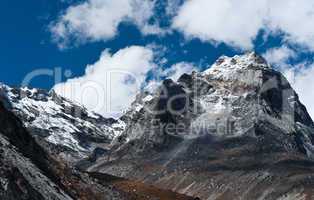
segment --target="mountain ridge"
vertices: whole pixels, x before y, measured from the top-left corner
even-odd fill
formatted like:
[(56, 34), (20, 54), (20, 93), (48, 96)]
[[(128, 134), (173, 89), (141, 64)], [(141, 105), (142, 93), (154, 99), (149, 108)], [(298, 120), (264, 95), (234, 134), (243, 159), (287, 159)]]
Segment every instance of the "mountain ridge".
[[(306, 109), (289, 83), (280, 72), (273, 70), (262, 57), (254, 53), (250, 53), (240, 56), (230, 57), (221, 57), (211, 68), (204, 72), (181, 75), (178, 81), (165, 80), (156, 92), (152, 94), (142, 93), (125, 116), (127, 129), (119, 136), (109, 154), (105, 155), (87, 168), (88, 171), (106, 173), (142, 181), (175, 191), (204, 199), (287, 199), (284, 195), (292, 195), (292, 187), (299, 196), (311, 196), (313, 161), (313, 122)], [(149, 95), (151, 101), (143, 101)], [(302, 173), (296, 175), (301, 169)], [(287, 183), (280, 182), (284, 179)]]
[[(283, 75), (271, 68), (264, 58), (254, 52), (232, 57), (221, 56), (207, 71), (184, 74), (177, 80), (165, 79), (156, 91), (142, 91), (120, 119), (106, 119), (85, 109), (85, 108), (55, 94), (34, 89), (1, 87), (0, 92), (0, 99), (23, 123), (32, 136), (52, 155), (59, 157), (72, 167), (90, 174), (107, 174), (150, 185), (190, 196), (197, 196), (203, 199), (274, 199), (287, 200), (292, 197), (303, 199), (310, 198), (314, 193), (312, 189), (314, 184), (314, 128), (313, 121), (296, 93)], [(52, 136), (59, 137), (61, 142), (67, 134), (71, 140), (56, 145), (48, 138)], [(43, 123), (37, 123), (47, 116), (49, 120)], [(131, 186), (140, 187), (132, 181)], [(85, 132), (86, 127), (92, 128)], [(61, 129), (64, 124), (67, 129)]]
[(74, 161), (83, 157), (87, 157), (95, 148), (99, 147), (106, 148), (123, 127), (123, 122), (115, 119), (107, 119), (98, 114), (89, 111), (83, 106), (72, 102), (58, 95), (53, 91), (47, 91), (34, 88), (33, 89), (25, 88), (13, 88), (1, 84), (0, 91), (3, 101), (8, 109), (15, 113), (24, 123), (24, 124), (33, 135), (38, 139), (47, 141), (51, 146), (51, 150), (58, 154), (62, 154), (68, 160), (73, 159)]

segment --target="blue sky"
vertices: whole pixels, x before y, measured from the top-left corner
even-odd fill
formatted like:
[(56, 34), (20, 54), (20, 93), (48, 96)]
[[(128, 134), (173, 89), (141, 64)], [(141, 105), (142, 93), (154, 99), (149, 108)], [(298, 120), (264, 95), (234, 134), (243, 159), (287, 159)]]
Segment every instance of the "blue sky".
[[(252, 50), (264, 55), (270, 62), (284, 72), (289, 74), (293, 71), (292, 81), (306, 103), (310, 102), (312, 95), (303, 95), (310, 93), (304, 89), (304, 82), (309, 83), (312, 68), (314, 43), (313, 17), (314, 5), (310, 0), (302, 0), (298, 3), (296, 11), (290, 8), (295, 7), (293, 0), (284, 1), (280, 0), (273, 4), (268, 0), (258, 0), (255, 4), (247, 0), (242, 0), (243, 4), (235, 4), (230, 0), (223, 2), (216, 0), (197, 0), (193, 1), (175, 0), (144, 1), (134, 0), (118, 0), (113, 3), (107, 0), (54, 0), (33, 0), (16, 2), (11, 0), (1, 0), (0, 5), (0, 18), (1, 22), (0, 41), (0, 63), (3, 69), (0, 75), (0, 81), (10, 85), (19, 86), (27, 74), (38, 69), (54, 69), (59, 66), (64, 71), (71, 70), (71, 78), (84, 78), (87, 65), (93, 66), (102, 65), (100, 61), (104, 51), (108, 52), (108, 59), (113, 58), (116, 53), (128, 47), (135, 46), (151, 49), (154, 53), (153, 58), (149, 58), (148, 64), (155, 65), (154, 70), (143, 71), (145, 80), (154, 75), (156, 68), (162, 70), (170, 69), (178, 63), (184, 63), (200, 70), (209, 67), (221, 54), (230, 56)], [(44, 76), (38, 76), (31, 81), (29, 86), (50, 89), (56, 84), (52, 77)], [(62, 76), (62, 81), (66, 82), (68, 77)], [(131, 9), (124, 8), (128, 4)], [(102, 67), (108, 66), (109, 62)]]
[[(184, 61), (197, 63), (205, 67), (207, 63), (213, 63), (221, 54), (232, 55), (242, 52), (222, 44), (216, 46), (209, 43), (203, 43), (197, 38), (190, 41), (184, 41), (183, 35), (177, 32), (162, 38), (158, 36), (153, 36), (143, 37), (137, 27), (131, 24), (121, 24), (119, 28), (119, 35), (109, 41), (103, 41), (81, 45), (77, 48), (73, 47), (61, 51), (51, 40), (51, 35), (48, 26), (52, 21), (56, 19), (60, 12), (64, 11), (70, 4), (60, 1), (38, 0), (20, 1), (17, 6), (16, 1), (4, 0), (0, 2), (1, 13), (0, 14), (1, 25), (0, 40), (1, 47), (0, 52), (0, 59), (1, 65), (5, 68), (0, 75), (0, 80), (6, 84), (18, 86), (27, 74), (31, 71), (40, 68), (50, 68), (61, 67), (65, 69), (69, 69), (73, 72), (73, 76), (79, 76), (83, 74), (87, 64), (95, 63), (103, 49), (108, 48), (113, 52), (130, 45), (145, 45), (153, 43), (165, 46), (170, 51), (165, 55), (169, 60), (168, 65), (178, 62)], [(32, 81), (31, 86), (49, 89), (54, 85), (54, 81), (51, 77), (43, 76), (37, 78)], [(257, 51), (261, 52), (265, 52), (265, 46), (273, 46), (278, 45), (278, 41), (274, 40), (268, 44), (257, 42)], [(182, 48), (179, 43), (184, 43)]]
[[(22, 1), (18, 3), (10, 0), (2, 0), (0, 4), (1, 11), (0, 16), (1, 23), (0, 42), (1, 47), (0, 52), (0, 63), (4, 69), (0, 75), (0, 81), (10, 85), (19, 86), (26, 75), (33, 70), (44, 68), (54, 69), (56, 67), (61, 67), (65, 70), (69, 68), (72, 72), (73, 76), (78, 76), (83, 75), (87, 64), (95, 63), (103, 50), (108, 48), (115, 52), (122, 48), (132, 45), (147, 45), (153, 43), (159, 44), (165, 46), (170, 52), (166, 54), (170, 62), (167, 64), (183, 61), (193, 62), (203, 64), (212, 62), (223, 54), (232, 55), (237, 52), (225, 45), (214, 46), (209, 43), (202, 43), (199, 39), (194, 39), (189, 42), (185, 42), (183, 36), (178, 33), (162, 38), (154, 36), (143, 37), (138, 29), (134, 25), (125, 23), (119, 26), (119, 35), (109, 41), (103, 41), (85, 44), (79, 46), (61, 50), (51, 40), (51, 34), (48, 27), (51, 22), (57, 18), (58, 14), (68, 7), (69, 3), (62, 3), (62, 1), (36, 0)], [(31, 87), (36, 87), (49, 89), (55, 84), (53, 78), (45, 76), (40, 76), (31, 81)], [(180, 45), (181, 41), (185, 43), (183, 49)]]

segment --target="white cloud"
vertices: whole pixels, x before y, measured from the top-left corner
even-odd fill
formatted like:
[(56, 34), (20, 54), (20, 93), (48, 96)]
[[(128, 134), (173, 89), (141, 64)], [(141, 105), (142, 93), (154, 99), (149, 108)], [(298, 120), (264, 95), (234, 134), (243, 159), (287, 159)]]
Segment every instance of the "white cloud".
[(164, 79), (169, 78), (173, 80), (173, 81), (177, 81), (180, 77), (182, 75), (185, 73), (187, 74), (191, 74), (194, 71), (199, 71), (199, 69), (197, 67), (190, 63), (184, 62), (180, 62), (176, 64), (175, 64), (164, 70), (157, 68), (156, 69), (154, 72), (154, 77), (150, 77), (154, 79), (148, 81), (145, 85), (144, 91), (145, 89), (147, 92), (154, 93), (159, 87)]
[(193, 1), (187, 1), (180, 9), (177, 16), (174, 19), (173, 24), (174, 28), (181, 30), (186, 36), (193, 37), (197, 37), (203, 40), (213, 40), (217, 42), (224, 42), (238, 47), (251, 48), (252, 46), (252, 39), (254, 39), (263, 23), (262, 14), (264, 13), (262, 10), (265, 6), (263, 1), (242, 0), (242, 2), (229, 0), (222, 1), (220, 0), (195, 0)]
[(303, 45), (314, 51), (314, 29), (311, 27), (314, 27), (314, 1), (310, 0), (275, 0), (277, 1), (272, 0), (268, 0), (268, 8), (269, 12), (266, 14), (269, 14), (268, 21), (268, 25), (270, 26), (270, 30), (274, 31), (278, 30), (283, 31), (286, 35), (286, 39), (289, 43)]
[(148, 48), (137, 46), (132, 46), (121, 50), (112, 55), (108, 51), (104, 51), (97, 62), (91, 65), (88, 65), (84, 76), (68, 80), (67, 82), (56, 85), (54, 89), (57, 93), (67, 98), (84, 105), (89, 109), (99, 113), (106, 117), (119, 117), (124, 110), (129, 107), (138, 92), (139, 92), (148, 72), (156, 66), (153, 62), (154, 56), (152, 50)]
[(279, 31), (285, 34), (285, 40), (293, 44), (303, 45), (314, 51), (314, 29), (310, 27), (314, 27), (314, 1), (310, 0), (258, 0), (254, 1), (250, 0), (242, 0), (238, 1), (230, 0), (195, 0), (191, 1), (187, 1), (182, 5), (173, 21), (173, 28), (180, 30), (188, 37), (196, 37), (206, 41), (210, 41), (214, 43), (219, 42), (224, 42), (233, 46), (245, 49), (249, 49), (253, 47), (253, 41), (256, 37), (259, 31), (263, 29), (270, 33), (278, 32)]
[(149, 24), (149, 19), (153, 16), (154, 12), (155, 1), (147, 0), (88, 0), (80, 4), (71, 6), (60, 16), (58, 20), (51, 24), (50, 29), (53, 35), (55, 41), (59, 44), (61, 48), (66, 46), (72, 40), (80, 43), (91, 40), (92, 41), (98, 41), (111, 39), (117, 34), (117, 30), (120, 23), (129, 21), (135, 23), (141, 30), (145, 34), (154, 34), (163, 32), (162, 31), (157, 24)]
[(314, 106), (313, 102), (314, 96), (314, 78), (313, 80), (314, 74), (314, 64), (302, 64), (304, 65), (299, 65), (298, 70), (292, 69), (292, 68), (284, 70), (283, 72), (286, 77), (298, 94), (301, 101), (306, 107), (309, 113), (314, 120)]
[(196, 68), (193, 64), (184, 62), (180, 62), (180, 63), (175, 64), (168, 68), (162, 72), (162, 75), (175, 81), (177, 81), (180, 77), (181, 75), (185, 73), (190, 74), (194, 71), (198, 71), (197, 66)]
[(145, 91), (151, 93), (151, 94), (155, 93), (161, 84), (162, 82), (162, 80), (150, 80), (146, 85), (144, 89)]
[(286, 67), (288, 60), (292, 58), (296, 58), (297, 54), (295, 51), (290, 48), (286, 46), (281, 46), (283, 47), (279, 47), (270, 49), (263, 55), (268, 62), (269, 63), (273, 65), (275, 65), (280, 68)]
[(289, 62), (290, 59), (296, 58), (297, 52), (291, 49), (286, 46), (282, 46), (282, 47), (270, 49), (263, 55), (269, 63), (276, 66), (284, 75), (298, 94), (301, 102), (305, 105), (309, 113), (314, 120), (314, 106), (313, 102), (314, 96), (314, 63), (300, 63), (292, 66)]
[(181, 4), (182, 0), (168, 0), (167, 3), (166, 8), (165, 10), (167, 15), (172, 16), (173, 16), (177, 13), (176, 12), (179, 8)]

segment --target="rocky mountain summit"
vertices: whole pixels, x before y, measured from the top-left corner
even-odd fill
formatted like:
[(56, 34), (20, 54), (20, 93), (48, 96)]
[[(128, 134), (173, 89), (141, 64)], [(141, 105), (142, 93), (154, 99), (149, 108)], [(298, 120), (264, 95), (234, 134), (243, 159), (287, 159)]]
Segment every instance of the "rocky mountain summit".
[[(171, 138), (178, 140), (192, 139), (207, 136), (219, 139), (225, 139), (246, 136), (256, 137), (263, 133), (257, 133), (258, 127), (268, 124), (282, 131), (285, 135), (275, 134), (274, 137), (284, 136), (279, 139), (281, 148), (292, 151), (300, 150), (311, 157), (312, 153), (312, 136), (311, 131), (314, 126), (313, 122), (306, 109), (300, 101), (296, 93), (282, 74), (272, 69), (263, 58), (253, 53), (240, 56), (231, 57), (220, 57), (213, 66), (202, 73), (184, 74), (175, 82), (169, 79), (165, 80), (157, 91), (153, 94), (144, 92), (138, 96), (131, 109), (121, 118), (126, 124), (125, 130), (118, 138), (117, 146), (126, 145), (132, 141), (143, 141), (143, 145), (167, 145), (167, 140)], [(292, 141), (286, 141), (289, 137)]]
[(165, 80), (157, 91), (152, 93), (144, 92), (138, 96), (131, 109), (123, 118), (126, 124), (126, 129), (120, 136), (115, 139), (113, 147), (107, 155), (86, 167), (87, 171), (106, 173), (138, 180), (164, 188), (204, 199), (311, 199), (313, 194), (314, 144), (314, 129), (313, 122), (306, 109), (291, 86), (282, 74), (272, 69), (262, 57), (254, 53), (249, 53), (241, 56), (219, 58), (215, 64), (204, 72), (188, 74), (183, 74), (177, 81)]
[[(4, 85), (0, 86), (0, 97), (2, 104), (0, 116), (0, 153), (0, 161), (6, 167), (0, 167), (0, 199), (15, 199), (14, 192), (23, 190), (28, 199), (40, 199), (48, 192), (47, 199), (182, 199), (208, 199), (227, 200), (231, 199), (300, 200), (312, 199), (314, 194), (314, 124), (306, 109), (289, 83), (281, 73), (275, 70), (260, 56), (254, 53), (249, 53), (244, 55), (232, 57), (220, 57), (207, 71), (184, 74), (177, 80), (165, 79), (157, 90), (141, 92), (131, 106), (120, 119), (107, 119), (86, 109), (82, 106), (59, 96), (52, 91), (48, 92), (39, 89), (13, 88)], [(35, 196), (27, 196), (35, 190)]]

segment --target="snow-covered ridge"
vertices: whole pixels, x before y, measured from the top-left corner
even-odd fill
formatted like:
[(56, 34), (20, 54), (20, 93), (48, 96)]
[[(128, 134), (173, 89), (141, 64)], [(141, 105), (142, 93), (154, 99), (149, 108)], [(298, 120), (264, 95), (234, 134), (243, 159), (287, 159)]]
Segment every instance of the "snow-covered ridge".
[(229, 57), (225, 56), (220, 57), (209, 69), (205, 70), (202, 74), (205, 75), (209, 75), (216, 79), (231, 80), (239, 80), (241, 73), (245, 73), (244, 74), (247, 78), (251, 78), (246, 76), (250, 73), (255, 72), (255, 73), (259, 70), (271, 70), (271, 66), (268, 64), (264, 58), (260, 56), (253, 52), (250, 53), (248, 53), (241, 56), (237, 55), (233, 57)]
[(102, 145), (107, 145), (118, 135), (123, 131), (125, 125), (121, 120), (107, 119), (96, 113), (89, 111), (81, 105), (72, 102), (58, 95), (53, 91), (48, 92), (48, 91), (38, 89), (20, 88), (12, 88), (1, 83), (0, 88), (1, 101), (19, 117), (34, 136), (43, 138), (48, 142), (55, 145), (63, 147), (72, 151), (80, 157), (87, 155), (97, 146)]
[[(166, 81), (165, 85), (173, 95), (185, 95), (192, 103), (188, 105), (186, 112), (179, 115), (173, 115), (169, 112), (164, 115), (157, 116), (153, 111), (160, 102), (161, 97), (160, 90), (152, 92), (144, 91), (137, 95), (136, 99), (131, 106), (119, 120), (104, 118), (100, 115), (89, 111), (82, 106), (72, 102), (58, 95), (53, 91), (48, 92), (44, 90), (24, 88), (12, 88), (5, 85), (0, 85), (0, 98), (23, 122), (33, 135), (44, 139), (52, 144), (66, 148), (78, 153), (80, 157), (87, 155), (97, 147), (109, 147), (112, 141), (118, 141), (121, 137), (127, 141), (144, 138), (144, 141), (155, 141), (162, 142), (164, 135), (156, 132), (150, 126), (155, 119), (161, 116), (165, 116), (163, 120), (171, 119), (176, 123), (184, 123), (187, 129), (184, 135), (179, 135), (185, 138), (198, 137), (203, 128), (215, 127), (210, 130), (210, 134), (219, 137), (236, 137), (248, 134), (255, 134), (251, 130), (255, 127), (256, 122), (264, 120), (283, 130), (287, 135), (299, 131), (294, 128), (296, 121), (306, 126), (312, 126), (313, 123), (294, 91), (286, 81), (272, 84), (273, 89), (264, 94), (259, 91), (265, 80), (273, 78), (283, 80), (283, 76), (272, 69), (262, 57), (254, 53), (249, 53), (241, 56), (222, 57), (209, 69), (200, 73), (185, 74), (176, 82)], [(290, 96), (282, 99), (278, 95), (283, 88), (291, 90)], [(282, 101), (285, 106), (283, 110), (278, 106), (277, 101)], [(305, 139), (310, 133), (302, 133)], [(167, 103), (167, 99), (163, 99), (163, 104)]]

